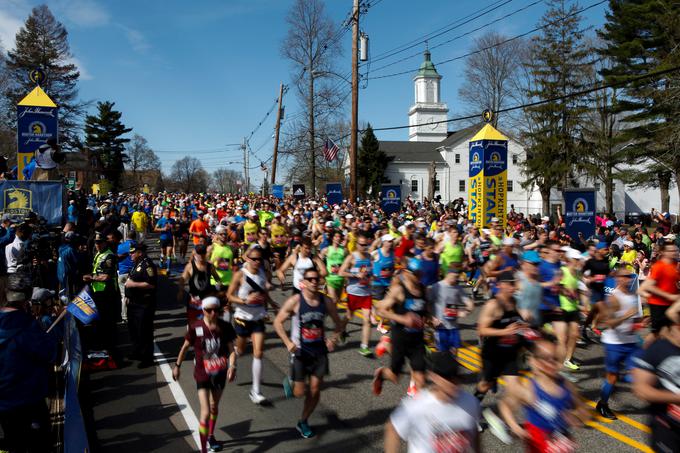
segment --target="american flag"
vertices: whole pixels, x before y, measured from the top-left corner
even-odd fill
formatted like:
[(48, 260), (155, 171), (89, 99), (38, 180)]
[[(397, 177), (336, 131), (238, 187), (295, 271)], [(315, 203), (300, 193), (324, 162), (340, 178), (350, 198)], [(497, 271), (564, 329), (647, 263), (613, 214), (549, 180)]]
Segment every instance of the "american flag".
[(339, 152), (339, 147), (329, 138), (327, 138), (324, 147), (324, 156), (326, 161), (330, 162), (336, 159)]

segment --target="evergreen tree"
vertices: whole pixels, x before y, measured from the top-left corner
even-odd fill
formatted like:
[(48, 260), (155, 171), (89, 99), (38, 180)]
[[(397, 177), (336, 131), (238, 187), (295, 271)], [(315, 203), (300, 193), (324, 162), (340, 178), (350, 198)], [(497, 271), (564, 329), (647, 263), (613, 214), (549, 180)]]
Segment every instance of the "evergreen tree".
[(623, 124), (620, 139), (626, 142), (631, 162), (643, 162), (642, 170), (631, 174), (633, 183), (660, 188), (662, 193), (662, 210), (667, 210), (669, 170), (680, 190), (680, 74), (676, 71), (666, 76), (648, 78), (628, 83), (631, 78), (680, 65), (680, 4), (672, 0), (630, 0), (624, 1), (610, 0), (609, 10), (606, 15), (606, 22), (599, 34), (607, 45), (600, 52), (612, 61), (610, 67), (604, 68), (601, 72), (607, 82), (625, 82), (621, 89), (622, 95), (618, 98), (615, 108)]
[(77, 101), (77, 84), (80, 74), (72, 59), (68, 39), (68, 34), (64, 26), (56, 20), (47, 5), (39, 5), (32, 10), (23, 27), (17, 32), (15, 49), (8, 51), (6, 65), (9, 82), (3, 92), (10, 106), (3, 119), (13, 130), (16, 126), (15, 105), (35, 87), (29, 79), (28, 75), (31, 70), (42, 67), (47, 77), (41, 86), (59, 107), (59, 120), (60, 140), (63, 145), (74, 146), (78, 143), (79, 119), (83, 113), (84, 105)]
[(105, 176), (112, 184), (114, 191), (120, 190), (120, 181), (124, 168), (124, 163), (129, 159), (125, 153), (125, 144), (131, 140), (122, 136), (130, 132), (133, 128), (126, 128), (121, 121), (122, 113), (113, 109), (115, 102), (99, 102), (97, 105), (98, 115), (87, 115), (85, 122), (85, 144), (89, 149), (98, 154), (103, 166)]
[(377, 196), (384, 179), (385, 172), (390, 160), (384, 152), (380, 150), (379, 142), (369, 122), (363, 134), (358, 155), (357, 169), (360, 187), (360, 193), (368, 194), (369, 189), (372, 189), (372, 196)]
[[(542, 196), (544, 214), (549, 213), (550, 189), (568, 187), (579, 167), (577, 145), (582, 117), (587, 110), (584, 99), (565, 98), (551, 101), (525, 109), (525, 115), (532, 124), (522, 138), (527, 144), (526, 170), (528, 174), (527, 185), (536, 184)], [(554, 99), (582, 89), (588, 63), (589, 48), (584, 43), (578, 4), (567, 5), (566, 0), (549, 0), (549, 8), (538, 24), (543, 27), (541, 34), (533, 38), (531, 45), (531, 58), (528, 64), (531, 81), (527, 94), (530, 99), (537, 100)]]

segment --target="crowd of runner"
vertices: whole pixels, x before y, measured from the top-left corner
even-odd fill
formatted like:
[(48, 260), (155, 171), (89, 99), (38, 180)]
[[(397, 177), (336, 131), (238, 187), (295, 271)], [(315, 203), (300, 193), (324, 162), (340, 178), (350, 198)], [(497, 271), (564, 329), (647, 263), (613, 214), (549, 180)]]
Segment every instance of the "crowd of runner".
[[(632, 383), (632, 393), (650, 405), (653, 451), (680, 452), (680, 279), (678, 247), (680, 228), (666, 213), (652, 212), (654, 225), (624, 225), (613, 216), (599, 215), (593, 237), (570, 237), (559, 212), (551, 217), (528, 216), (511, 209), (505, 222), (493, 218), (487, 228), (477, 228), (468, 218), (463, 199), (448, 204), (406, 201), (400, 211), (386, 215), (376, 201), (330, 205), (322, 200), (207, 194), (112, 195), (103, 199), (72, 197), (53, 281), (41, 285), (70, 297), (85, 283), (90, 283), (101, 318), (87, 339), (89, 346), (107, 351), (116, 362), (115, 322), (127, 319), (140, 367), (153, 364), (153, 320), (157, 272), (178, 280), (178, 301), (186, 306), (187, 331), (172, 372), (178, 380), (188, 349), (194, 349), (194, 376), (198, 390), (201, 451), (218, 451), (221, 447), (214, 435), (220, 398), (227, 382), (234, 381), (239, 356), (252, 353), (250, 400), (257, 405), (268, 400), (261, 388), (265, 331), (273, 328), (291, 355), (290, 372), (282, 384), (285, 396), (305, 398), (296, 429), (304, 439), (316, 434), (309, 422), (329, 370), (329, 352), (346, 344), (348, 323), (356, 316), (361, 324), (357, 353), (365, 357), (389, 355), (389, 365), (374, 370), (372, 392), (380, 396), (385, 382), (398, 383), (407, 365), (408, 393), (385, 425), (385, 451), (394, 452), (406, 441), (410, 451), (478, 451), (480, 432), (487, 428), (505, 443), (519, 437), (531, 452), (568, 452), (577, 448), (572, 430), (593, 416), (580, 399), (576, 372), (582, 367), (574, 354), (578, 345), (602, 343), (602, 387), (595, 411), (609, 420), (618, 417), (608, 402), (619, 382)], [(475, 312), (482, 367), (474, 394), (467, 393), (460, 384), (457, 356), (462, 345), (458, 320)], [(157, 233), (161, 254), (154, 263), (145, 253), (149, 232)], [(8, 272), (12, 265), (14, 240), (0, 232), (0, 243), (5, 240)], [(496, 404), (481, 409), (488, 391), (500, 393)], [(272, 300), (274, 287), (290, 292), (288, 299)], [(18, 306), (7, 301), (0, 315), (0, 328), (6, 312)], [(327, 331), (326, 317), (332, 318), (334, 331)]]

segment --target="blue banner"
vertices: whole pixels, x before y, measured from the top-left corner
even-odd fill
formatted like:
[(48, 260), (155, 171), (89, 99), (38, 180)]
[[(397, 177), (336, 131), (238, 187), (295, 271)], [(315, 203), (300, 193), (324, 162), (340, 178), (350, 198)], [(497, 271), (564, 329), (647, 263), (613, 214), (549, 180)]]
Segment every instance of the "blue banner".
[(3, 214), (8, 214), (16, 220), (22, 219), (31, 212), (35, 212), (39, 217), (44, 217), (49, 225), (61, 225), (63, 213), (64, 186), (61, 182), (43, 181), (20, 181), (12, 180), (0, 182), (0, 209)]
[(293, 197), (297, 200), (299, 201), (304, 200), (306, 194), (305, 189), (305, 185), (303, 184), (293, 184)]
[(596, 194), (595, 189), (570, 189), (563, 192), (565, 205), (565, 211), (564, 220), (566, 224), (567, 234), (573, 239), (578, 239), (580, 233), (586, 240), (595, 234)]
[(87, 325), (98, 318), (98, 313), (93, 299), (89, 291), (89, 285), (87, 285), (81, 291), (66, 307), (70, 313), (86, 325)]
[(64, 415), (64, 453), (83, 453), (89, 451), (88, 439), (83, 418), (78, 396), (79, 379), (82, 362), (82, 351), (80, 339), (75, 320), (71, 315), (67, 314), (64, 319), (64, 347), (67, 360), (65, 374)]
[(327, 203), (330, 205), (338, 204), (338, 205), (342, 203), (343, 198), (342, 187), (342, 183), (326, 183), (326, 193)]
[(381, 202), (380, 204), (381, 208), (385, 213), (390, 214), (394, 212), (398, 212), (401, 208), (401, 187), (398, 185), (382, 185), (381, 192)]
[(17, 119), (18, 153), (33, 153), (41, 145), (45, 143), (51, 138), (57, 140), (58, 130), (58, 108), (52, 107), (17, 106)]
[(275, 197), (281, 199), (285, 198), (284, 197), (284, 186), (282, 185), (272, 185), (271, 188), (271, 194)]

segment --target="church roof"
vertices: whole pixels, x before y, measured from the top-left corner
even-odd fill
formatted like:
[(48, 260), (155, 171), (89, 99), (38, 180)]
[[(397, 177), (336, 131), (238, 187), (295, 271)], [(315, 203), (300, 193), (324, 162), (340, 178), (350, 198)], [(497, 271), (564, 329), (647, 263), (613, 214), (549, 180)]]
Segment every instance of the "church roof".
[(431, 60), (431, 55), (428, 49), (424, 53), (424, 60), (421, 65), (415, 77), (428, 77), (441, 78)]
[(380, 141), (380, 150), (386, 153), (389, 158), (392, 158), (391, 162), (399, 163), (410, 162), (418, 162), (429, 163), (433, 161), (440, 163), (445, 163), (445, 161), (436, 149), (440, 144), (437, 142), (425, 142), (403, 141)]
[(435, 145), (438, 147), (444, 146), (449, 147), (454, 147), (463, 141), (468, 140), (473, 136), (483, 127), (484, 123), (478, 123), (463, 129), (450, 133), (447, 138), (440, 142)]

